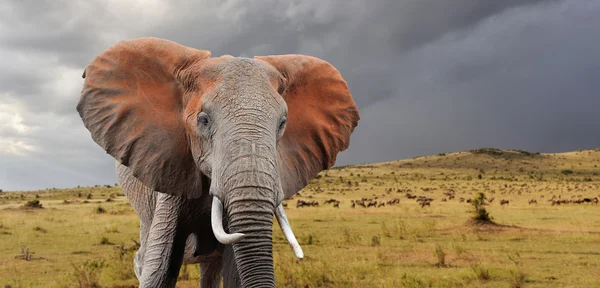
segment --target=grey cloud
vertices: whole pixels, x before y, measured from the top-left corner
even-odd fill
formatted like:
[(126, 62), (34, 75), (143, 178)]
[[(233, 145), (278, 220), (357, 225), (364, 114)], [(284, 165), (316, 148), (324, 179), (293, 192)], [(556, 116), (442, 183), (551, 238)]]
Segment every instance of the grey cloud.
[(404, 65), (412, 68), (397, 81), (398, 93), (396, 97), (377, 103), (361, 111), (362, 119), (353, 137), (351, 147), (339, 157), (337, 164), (380, 161), (483, 147), (512, 148), (543, 152), (556, 152), (600, 147), (600, 139), (593, 133), (599, 128), (600, 114), (595, 111), (600, 104), (600, 98), (595, 96), (600, 89), (600, 82), (592, 80), (600, 74), (600, 66), (592, 53), (600, 48), (600, 40), (593, 36), (600, 22), (596, 16), (600, 9), (599, 3), (591, 1), (566, 1), (504, 12), (469, 29), (449, 34), (406, 55)]
[(402, 51), (412, 50), (424, 44), (428, 43), (449, 32), (469, 27), (491, 16), (516, 7), (529, 6), (544, 2), (557, 2), (553, 0), (520, 0), (486, 1), (473, 0), (457, 1), (417, 0), (410, 1), (392, 1), (396, 4), (395, 9), (386, 9), (375, 17), (384, 21), (395, 16), (403, 20), (398, 20), (396, 24), (391, 30), (390, 42), (397, 50)]
[[(232, 24), (213, 25), (209, 28), (219, 30), (225, 33), (202, 38), (205, 25), (194, 25), (195, 18), (179, 22), (177, 26), (166, 26), (157, 34), (190, 46), (212, 50), (215, 55), (227, 54), (248, 56), (274, 54), (301, 53), (323, 58), (337, 67), (348, 81), (350, 88), (356, 95), (356, 103), (361, 108), (382, 99), (393, 97), (393, 83), (398, 76), (397, 68), (404, 53), (416, 48), (445, 34), (474, 24), (489, 16), (509, 8), (532, 5), (545, 0), (523, 0), (497, 1), (490, 3), (473, 0), (450, 1), (424, 0), (399, 1), (395, 0), (376, 1), (377, 5), (368, 5), (376, 2), (360, 1), (335, 0), (331, 1), (291, 1), (286, 4), (276, 1), (266, 1), (256, 2), (239, 9), (244, 12)], [(190, 37), (189, 27), (198, 27), (197, 37)], [(196, 11), (202, 7), (186, 6), (191, 11)]]
[(131, 1), (53, 1), (13, 0), (0, 3), (0, 105), (7, 105), (23, 118), (22, 124), (32, 128), (23, 133), (0, 126), (0, 140), (23, 141), (38, 148), (23, 155), (0, 153), (0, 189), (30, 189), (111, 183), (115, 182), (113, 160), (94, 143), (75, 111), (82, 81), (81, 72), (95, 56), (119, 40), (144, 36), (162, 37), (193, 47), (210, 50), (216, 56), (226, 54), (248, 57), (256, 55), (300, 53), (323, 58), (338, 68), (348, 83), (361, 112), (361, 118), (349, 148), (338, 157), (338, 164), (392, 160), (419, 155), (487, 146), (547, 151), (558, 151), (600, 146), (592, 131), (598, 131), (598, 86), (595, 80), (599, 66), (594, 53), (598, 48), (594, 27), (598, 27), (599, 2), (591, 0), (516, 0), (498, 1), (456, 0), (450, 1), (422, 0), (240, 1), (152, 1), (141, 4)]
[(57, 57), (62, 65), (83, 67), (89, 60), (89, 52), (101, 52), (93, 48), (101, 43), (102, 29), (108, 27), (115, 20), (104, 5), (94, 1), (78, 2), (55, 1), (49, 0), (25, 0), (23, 1), (5, 1), (2, 5), (4, 9), (0, 9), (0, 24), (2, 28), (0, 35), (0, 40), (3, 48), (30, 53), (52, 54), (50, 57)]

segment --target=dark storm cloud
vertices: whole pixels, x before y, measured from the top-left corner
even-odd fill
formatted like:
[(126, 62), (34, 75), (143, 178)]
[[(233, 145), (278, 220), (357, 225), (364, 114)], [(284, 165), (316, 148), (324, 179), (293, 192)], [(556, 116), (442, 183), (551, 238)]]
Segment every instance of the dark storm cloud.
[(338, 68), (347, 81), (361, 112), (361, 122), (353, 135), (349, 150), (339, 155), (338, 164), (392, 160), (405, 157), (486, 146), (528, 149), (539, 151), (567, 150), (600, 146), (592, 131), (598, 131), (597, 100), (599, 67), (594, 52), (599, 50), (593, 27), (598, 27), (599, 3), (592, 0), (552, 1), (407, 0), (357, 1), (348, 0), (264, 1), (35, 1), (13, 0), (0, 3), (0, 138), (0, 189), (27, 189), (111, 183), (115, 182), (113, 162), (92, 139), (74, 110), (82, 84), (81, 71), (96, 55), (120, 39), (145, 36), (163, 37), (192, 47), (210, 50), (214, 56), (229, 54), (237, 56), (301, 53), (323, 58)]
[(353, 135), (350, 148), (338, 158), (338, 164), (380, 161), (483, 147), (512, 148), (543, 152), (557, 152), (600, 147), (600, 138), (593, 132), (599, 129), (600, 115), (596, 110), (600, 105), (600, 83), (594, 80), (600, 73), (600, 60), (592, 54), (600, 48), (600, 40), (593, 36), (600, 21), (596, 16), (600, 10), (600, 3), (593, 1), (568, 1), (506, 11), (467, 29), (449, 34), (405, 55), (403, 65), (412, 68), (397, 79), (398, 96), (377, 103), (361, 111), (361, 125)]
[[(221, 28), (207, 20), (198, 23), (198, 18), (191, 17), (174, 25), (165, 26), (154, 31), (157, 35), (191, 46), (210, 50), (216, 55), (230, 54), (250, 57), (258, 55), (298, 53), (311, 55), (325, 59), (337, 67), (348, 81), (351, 90), (356, 96), (355, 102), (361, 108), (382, 99), (393, 97), (394, 82), (398, 75), (397, 66), (406, 51), (416, 48), (445, 34), (474, 24), (489, 16), (509, 8), (532, 5), (550, 0), (519, 0), (484, 2), (477, 0), (444, 1), (432, 0), (421, 0), (405, 1), (389, 0), (373, 2), (365, 1), (332, 0), (328, 1), (293, 1), (295, 4), (267, 1), (247, 3), (243, 6), (224, 11), (225, 15), (233, 14), (235, 9), (243, 12)], [(224, 33), (203, 38), (206, 27), (223, 31)], [(185, 6), (188, 11), (200, 11), (203, 4), (199, 2), (193, 6)]]
[(380, 19), (385, 22), (386, 20), (396, 18), (405, 20), (398, 20), (393, 27), (390, 39), (391, 44), (399, 51), (405, 51), (417, 48), (421, 45), (428, 43), (449, 32), (469, 27), (478, 22), (488, 17), (502, 12), (507, 9), (525, 6), (529, 6), (544, 2), (557, 2), (550, 0), (520, 0), (486, 1), (474, 0), (452, 1), (423, 0), (419, 1), (390, 1), (395, 4), (395, 9), (386, 9), (381, 11), (374, 20)]

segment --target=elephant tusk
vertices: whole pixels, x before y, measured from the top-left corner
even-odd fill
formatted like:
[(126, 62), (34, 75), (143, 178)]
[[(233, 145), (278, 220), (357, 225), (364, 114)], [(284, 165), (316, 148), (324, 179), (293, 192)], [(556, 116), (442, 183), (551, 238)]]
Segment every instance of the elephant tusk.
[(284, 210), (283, 206), (280, 204), (275, 211), (276, 218), (283, 233), (294, 253), (297, 258), (303, 259), (304, 255), (302, 249), (299, 244), (292, 230)]
[(220, 243), (225, 244), (232, 244), (237, 242), (241, 240), (245, 237), (245, 234), (239, 233), (228, 234), (224, 231), (222, 219), (223, 211), (223, 206), (221, 202), (218, 198), (213, 196), (213, 199), (211, 211), (211, 224), (213, 232), (216, 238)]

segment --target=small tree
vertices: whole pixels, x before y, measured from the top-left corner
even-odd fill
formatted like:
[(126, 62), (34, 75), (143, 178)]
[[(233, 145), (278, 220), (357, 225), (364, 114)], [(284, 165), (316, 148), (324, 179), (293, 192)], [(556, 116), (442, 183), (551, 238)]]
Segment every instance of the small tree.
[(478, 223), (492, 223), (492, 221), (487, 211), (484, 206), (488, 204), (485, 203), (486, 198), (484, 194), (485, 193), (479, 192), (475, 198), (471, 201), (471, 205), (472, 205), (474, 209), (473, 212), (473, 220), (477, 222)]

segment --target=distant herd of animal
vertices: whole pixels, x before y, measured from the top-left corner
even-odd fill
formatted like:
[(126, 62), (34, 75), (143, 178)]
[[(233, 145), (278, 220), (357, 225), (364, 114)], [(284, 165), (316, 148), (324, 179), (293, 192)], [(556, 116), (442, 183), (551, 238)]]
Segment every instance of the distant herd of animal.
[[(355, 209), (357, 205), (364, 208), (372, 207), (376, 208), (395, 205), (400, 203), (400, 198), (394, 198), (387, 200), (378, 199), (378, 197), (368, 198), (364, 197), (356, 200), (350, 200), (350, 207)], [(577, 199), (561, 199), (561, 196), (554, 196), (548, 200), (552, 205), (569, 204), (581, 204), (588, 203), (597, 205), (599, 201), (598, 197), (588, 198), (583, 198), (579, 194)], [(419, 196), (406, 192), (405, 197), (409, 199), (414, 199), (422, 208), (426, 206), (431, 206), (431, 202), (435, 199), (424, 196)], [(316, 200), (306, 200), (298, 199), (296, 202), (296, 208), (309, 207), (318, 207), (320, 203)], [(332, 204), (333, 208), (339, 208), (341, 201), (331, 198), (321, 202), (322, 205)], [(441, 199), (441, 202), (446, 202), (455, 198), (454, 191), (444, 193), (445, 197)], [(506, 199), (500, 199), (499, 204), (503, 206), (510, 204), (510, 201)], [(473, 199), (467, 199), (463, 197), (459, 197), (459, 202), (471, 203)], [(529, 205), (538, 204), (536, 199), (530, 199), (528, 202)], [(489, 204), (494, 203), (495, 197), (490, 198), (485, 198)], [(283, 203), (286, 208), (288, 203)]]

